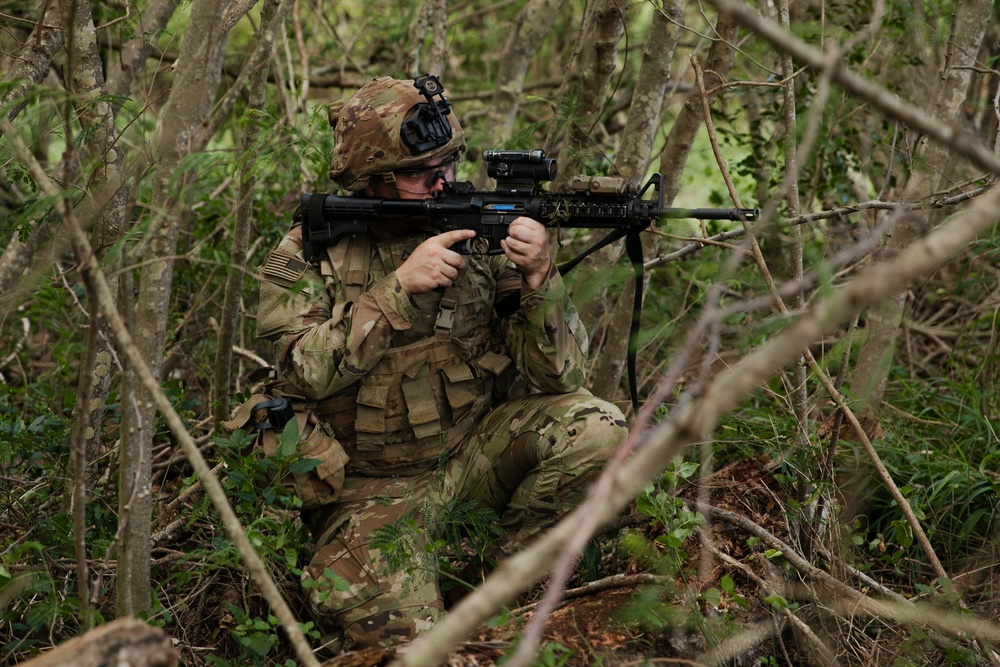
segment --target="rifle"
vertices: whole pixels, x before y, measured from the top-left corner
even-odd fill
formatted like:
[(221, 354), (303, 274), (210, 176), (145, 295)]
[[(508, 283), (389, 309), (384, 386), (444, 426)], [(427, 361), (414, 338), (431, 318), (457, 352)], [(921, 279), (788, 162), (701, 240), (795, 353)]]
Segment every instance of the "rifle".
[[(542, 190), (541, 183), (554, 179), (558, 168), (554, 159), (546, 158), (543, 150), (485, 150), (483, 156), (488, 175), (496, 181), (496, 191), (479, 191), (469, 182), (446, 182), (434, 197), (421, 200), (406, 200), (303, 193), (301, 203), (304, 253), (308, 261), (320, 248), (333, 245), (343, 236), (365, 233), (370, 223), (390, 219), (422, 219), (432, 228), (443, 232), (456, 229), (472, 229), (477, 236), (455, 249), (464, 254), (501, 254), (500, 241), (507, 236), (507, 227), (517, 216), (526, 216), (554, 228), (589, 228), (613, 230), (614, 239), (641, 232), (659, 219), (683, 219), (755, 221), (759, 211), (749, 208), (706, 208), (688, 209), (663, 207), (662, 174), (655, 173), (638, 192), (624, 178), (577, 176), (571, 180), (571, 193), (552, 193)], [(652, 190), (652, 198), (645, 197)]]
[[(506, 237), (509, 224), (520, 215), (532, 218), (551, 228), (591, 228), (612, 230), (606, 237), (574, 259), (558, 267), (563, 276), (591, 253), (623, 237), (637, 280), (630, 337), (628, 365), (633, 407), (638, 408), (635, 371), (635, 351), (643, 289), (641, 232), (659, 219), (684, 219), (756, 221), (759, 210), (751, 208), (672, 208), (663, 206), (663, 176), (657, 172), (638, 190), (623, 178), (578, 176), (572, 179), (570, 193), (551, 193), (542, 189), (542, 183), (554, 179), (557, 172), (556, 161), (537, 150), (486, 150), (483, 154), (488, 176), (496, 181), (495, 191), (479, 191), (469, 182), (445, 182), (441, 191), (426, 199), (408, 200), (306, 193), (301, 196), (301, 209), (303, 249), (307, 262), (323, 248), (335, 244), (342, 237), (366, 233), (370, 224), (393, 219), (424, 220), (429, 227), (443, 232), (456, 229), (472, 229), (477, 235), (454, 249), (463, 254), (502, 254), (500, 241)], [(502, 316), (516, 310), (518, 303), (516, 293), (508, 304), (500, 303), (495, 307)]]

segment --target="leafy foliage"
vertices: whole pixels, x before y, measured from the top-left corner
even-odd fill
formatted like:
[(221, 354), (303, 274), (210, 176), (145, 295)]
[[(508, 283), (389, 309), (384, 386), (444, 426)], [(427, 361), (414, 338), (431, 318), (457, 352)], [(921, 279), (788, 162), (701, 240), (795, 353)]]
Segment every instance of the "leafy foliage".
[(408, 571), (420, 569), (434, 573), (440, 578), (442, 591), (470, 584), (461, 579), (463, 572), (486, 573), (496, 566), (496, 560), (503, 531), (495, 512), (474, 502), (453, 499), (440, 506), (428, 502), (423, 505), (422, 510), (402, 517), (395, 522), (372, 531), (371, 541), (393, 569)]
[[(129, 172), (127, 224), (102, 261), (120, 282), (121, 312), (129, 315), (151, 237), (161, 225), (177, 223), (181, 231), (170, 296), (162, 387), (203, 450), (218, 464), (227, 494), (244, 527), (301, 619), (307, 617), (299, 577), (311, 551), (310, 536), (297, 515), (301, 504), (278, 479), (317, 464), (294, 456), (296, 429), (285, 431), (276, 457), (261, 457), (248, 433), (220, 434), (211, 422), (212, 368), (227, 344), (239, 349), (227, 400), (232, 405), (247, 394), (246, 372), (274, 352), (255, 337), (256, 285), (251, 275), (289, 226), (301, 192), (333, 189), (325, 174), (333, 145), (326, 108), (375, 74), (401, 75), (429, 65), (436, 38), (429, 29), (415, 40), (425, 3), (352, 1), (298, 6), (279, 36), (264, 107), (251, 110), (241, 98), (203, 150), (186, 156), (170, 187), (185, 183), (194, 204), (176, 221), (159, 217), (149, 161), (189, 18), (190, 6), (154, 30), (103, 2), (94, 7), (110, 75), (119, 44), (144, 32), (160, 54), (127, 93), (83, 100), (48, 84), (20, 91), (8, 58), (0, 62), (2, 114), (14, 122), (0, 143), (0, 237), (7, 246), (41, 239), (30, 271), (4, 285), (0, 327), (0, 662), (17, 662), (81, 631), (85, 623), (114, 617), (117, 471), (121, 416), (136, 398), (119, 394), (121, 363), (117, 357), (84, 517), (92, 601), (79, 599), (68, 488), (73, 411), (90, 322), (88, 294), (67, 251), (59, 214), (14, 146), (17, 138), (82, 211), (99, 181), (101, 151), (88, 155), (87, 141), (96, 135), (81, 112), (110, 102)], [(719, 423), (711, 448), (716, 470), (760, 458), (771, 504), (756, 518), (831, 572), (845, 563), (896, 591), (994, 618), (1000, 442), (997, 276), (1000, 242), (996, 228), (966, 253), (911, 288), (875, 446), (955, 581), (936, 577), (904, 516), (848, 428), (832, 436), (836, 410), (815, 377), (807, 377), (800, 406), (796, 368), (777, 375)], [(804, 213), (899, 196), (910, 174), (927, 166), (945, 175), (949, 195), (987, 183), (957, 156), (947, 165), (922, 165), (912, 129), (813, 73), (801, 69), (789, 82), (797, 125), (786, 130), (786, 95), (774, 47), (743, 31), (727, 83), (709, 106), (723, 156), (714, 156), (704, 131), (693, 137), (687, 162), (664, 167), (682, 171), (679, 206), (730, 205), (718, 158), (727, 162), (743, 206), (776, 204), (778, 217), (787, 213), (785, 162), (797, 157), (799, 204)], [(663, 582), (638, 592), (617, 618), (646, 634), (649, 656), (672, 656), (667, 634), (701, 634), (704, 649), (734, 634), (737, 622), (790, 612), (844, 640), (844, 665), (891, 650), (885, 664), (967, 663), (971, 650), (959, 644), (942, 649), (920, 624), (837, 627), (807, 600), (761, 590), (741, 570), (720, 567), (711, 581), (694, 581), (702, 554), (694, 530), (714, 525), (683, 502), (700, 464), (689, 452), (658, 477), (634, 502), (641, 528), (610, 533), (589, 547), (578, 576), (586, 581), (617, 569), (656, 573)], [(181, 638), (185, 665), (287, 665), (291, 651), (164, 424), (157, 423), (151, 450), (157, 538), (151, 621)], [(790, 321), (774, 308), (768, 286), (736, 235), (659, 265), (648, 276), (639, 361), (647, 396), (667, 373), (678, 379), (658, 407), (658, 424), (696, 390), (700, 372), (716, 373), (777, 334)], [(612, 174), (640, 77), (640, 50), (665, 2), (633, 4), (620, 19), (627, 29), (608, 92), (581, 88), (585, 68), (574, 60), (587, 3), (559, 3), (553, 29), (538, 45), (507, 147), (548, 149), (569, 173)], [(869, 33), (876, 3), (792, 4), (793, 34), (815, 45), (842, 46), (840, 63), (905, 100), (931, 101), (957, 3), (892, 1)], [(461, 179), (476, 176), (478, 154), (498, 141), (490, 116), (492, 96), (523, 3), (468, 3), (451, 6), (443, 73), (468, 137), (470, 159), (458, 167)], [(433, 567), (447, 589), (466, 571), (491, 568), (500, 533), (492, 511), (454, 502), (403, 520), (371, 536), (398, 568)], [(788, 228), (773, 220), (756, 234), (764, 258), (781, 285), (794, 273), (793, 247), (802, 254), (808, 307), (871, 259), (840, 259), (893, 213), (871, 210)], [(677, 121), (690, 81), (689, 55), (701, 60), (715, 29), (701, 6), (686, 8), (652, 159)], [(994, 25), (960, 119), (993, 146), (997, 51)], [(632, 270), (621, 261), (605, 271), (578, 271), (567, 279), (581, 307), (594, 302), (598, 321), (628, 294)], [(782, 551), (724, 525), (716, 537), (747, 565), (794, 579)], [(863, 315), (857, 331), (842, 329), (810, 349), (832, 377), (851, 372), (868, 323)], [(661, 224), (649, 245), (663, 258), (698, 236), (743, 231), (736, 223)], [(2, 52), (27, 63), (29, 28), (9, 17), (32, 15), (23, 2), (3, 9)], [(217, 320), (231, 270), (240, 271), (240, 327), (235, 340), (219, 342)], [(243, 265), (231, 265), (241, 183), (252, 176), (250, 251)], [(230, 32), (227, 73), (258, 43), (257, 11)], [(595, 93), (607, 102), (604, 115), (587, 126), (588, 145), (567, 147), (562, 137), (579, 126), (582, 105)], [(558, 665), (596, 657), (563, 637), (544, 646), (537, 664)], [(692, 321), (724, 313), (677, 368)], [(588, 322), (595, 362), (619, 332), (603, 321)], [(787, 131), (801, 142), (815, 111), (818, 141), (806, 155), (788, 155)], [(559, 235), (561, 257), (592, 243), (584, 232)], [(786, 646), (775, 646), (760, 664), (784, 664)], [(865, 396), (847, 396), (852, 409), (862, 412)]]

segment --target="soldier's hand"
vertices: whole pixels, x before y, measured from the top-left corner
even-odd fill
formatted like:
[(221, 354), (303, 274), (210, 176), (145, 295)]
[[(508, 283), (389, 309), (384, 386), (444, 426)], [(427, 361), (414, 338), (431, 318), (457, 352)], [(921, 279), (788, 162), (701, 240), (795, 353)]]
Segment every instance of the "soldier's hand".
[(420, 244), (396, 271), (397, 278), (404, 291), (409, 295), (425, 293), (440, 287), (449, 287), (458, 275), (465, 262), (463, 256), (449, 248), (476, 235), (474, 231), (460, 229), (446, 232), (430, 238)]
[(525, 283), (532, 290), (539, 288), (550, 271), (551, 261), (548, 250), (548, 239), (547, 228), (536, 220), (525, 217), (518, 217), (508, 226), (508, 237), (500, 242), (506, 255), (521, 272)]

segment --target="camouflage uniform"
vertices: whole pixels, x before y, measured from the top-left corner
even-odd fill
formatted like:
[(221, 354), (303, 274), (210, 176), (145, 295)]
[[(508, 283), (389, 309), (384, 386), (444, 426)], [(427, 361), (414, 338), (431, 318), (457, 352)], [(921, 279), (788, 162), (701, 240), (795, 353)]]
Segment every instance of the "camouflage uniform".
[[(318, 626), (328, 633), (343, 632), (346, 647), (388, 646), (432, 626), (444, 609), (434, 567), (398, 568), (370, 542), (373, 530), (410, 518), (419, 527), (432, 509), (457, 499), (474, 501), (495, 511), (504, 531), (504, 551), (516, 549), (581, 500), (589, 483), (627, 432), (621, 411), (583, 390), (586, 334), (558, 273), (553, 270), (538, 290), (521, 292), (519, 310), (500, 319), (492, 307), (501, 296), (522, 289), (521, 276), (505, 256), (470, 256), (451, 288), (406, 296), (393, 272), (430, 233), (416, 231), (384, 242), (369, 236), (343, 239), (311, 262), (304, 261), (300, 228), (294, 226), (262, 265), (258, 335), (274, 340), (278, 369), (309, 407), (310, 452), (324, 451), (319, 483), (309, 487), (304, 517), (316, 539), (316, 552), (303, 577)], [(497, 404), (496, 392), (515, 370), (531, 390)], [(409, 546), (419, 555), (434, 537), (431, 525)]]

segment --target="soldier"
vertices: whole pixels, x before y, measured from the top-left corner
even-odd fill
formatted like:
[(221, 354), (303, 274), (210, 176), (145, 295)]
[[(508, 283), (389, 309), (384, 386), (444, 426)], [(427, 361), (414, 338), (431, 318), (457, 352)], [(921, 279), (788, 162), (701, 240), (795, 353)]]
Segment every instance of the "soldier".
[[(502, 255), (462, 255), (453, 248), (474, 234), (463, 229), (440, 234), (424, 228), (421, 221), (387, 221), (305, 258), (300, 226), (293, 226), (261, 266), (258, 335), (273, 341), (279, 374), (290, 388), (306, 447), (300, 452), (321, 462), (310, 475), (296, 475), (295, 485), (304, 505), (303, 517), (315, 538), (315, 553), (302, 578), (317, 624), (335, 648), (388, 647), (429, 628), (445, 611), (434, 567), (402, 567), (372, 543), (373, 531), (395, 525), (422, 526), (408, 546), (418, 555), (434, 539), (433, 510), (453, 501), (472, 501), (495, 512), (503, 532), (499, 555), (516, 550), (576, 504), (628, 429), (621, 411), (583, 389), (587, 335), (549, 254), (546, 227), (524, 216), (510, 224)], [(379, 76), (331, 113), (335, 142), (330, 177), (343, 188), (369, 197), (426, 199), (455, 177), (455, 165), (465, 151), (464, 134), (435, 76), (406, 81)], [(513, 313), (497, 314), (493, 305), (510, 292), (519, 292), (520, 304)], [(514, 375), (527, 389), (498, 398)]]

